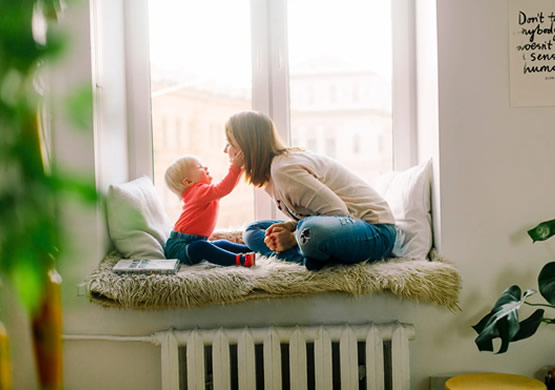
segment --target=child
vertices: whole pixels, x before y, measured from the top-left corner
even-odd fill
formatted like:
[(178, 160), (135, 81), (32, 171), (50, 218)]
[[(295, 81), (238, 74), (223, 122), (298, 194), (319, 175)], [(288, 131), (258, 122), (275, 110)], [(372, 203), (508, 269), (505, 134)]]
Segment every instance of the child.
[(255, 265), (255, 253), (250, 251), (248, 247), (225, 240), (207, 241), (214, 230), (218, 213), (219, 199), (230, 193), (237, 184), (242, 172), (243, 156), (241, 152), (233, 158), (227, 175), (220, 183), (212, 185), (212, 178), (208, 172), (208, 168), (203, 166), (195, 156), (185, 156), (179, 159), (169, 166), (165, 174), (165, 181), (170, 190), (176, 194), (184, 202), (183, 211), (175, 225), (165, 246), (165, 253), (167, 258), (178, 258), (183, 262), (190, 265), (196, 264), (203, 260), (216, 264), (224, 266), (238, 265), (250, 267)]

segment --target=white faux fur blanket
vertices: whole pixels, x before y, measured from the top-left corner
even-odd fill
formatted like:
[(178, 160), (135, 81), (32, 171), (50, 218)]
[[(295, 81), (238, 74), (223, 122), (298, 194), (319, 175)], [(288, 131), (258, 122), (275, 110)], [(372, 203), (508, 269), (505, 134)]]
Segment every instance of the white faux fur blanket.
[(256, 266), (252, 268), (236, 267), (224, 267), (203, 263), (193, 266), (182, 266), (176, 275), (117, 275), (111, 269), (121, 257), (117, 252), (110, 252), (89, 277), (87, 283), (89, 298), (94, 302), (107, 306), (143, 310), (195, 307), (216, 304), (230, 304), (249, 300), (311, 295), (324, 292), (343, 293), (355, 296), (376, 293), (391, 293), (402, 299), (426, 302), (445, 306), (451, 310), (457, 310), (461, 278), (456, 269), (432, 250), (430, 261), (420, 261), (398, 258), (378, 262), (325, 268), (319, 271), (309, 271), (303, 266), (278, 260), (274, 258), (258, 257)]

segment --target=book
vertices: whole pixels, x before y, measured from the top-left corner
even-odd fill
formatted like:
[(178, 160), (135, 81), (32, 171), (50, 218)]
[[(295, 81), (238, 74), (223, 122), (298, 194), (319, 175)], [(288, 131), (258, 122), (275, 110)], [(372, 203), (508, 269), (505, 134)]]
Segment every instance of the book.
[(175, 274), (179, 268), (179, 259), (121, 259), (114, 265), (113, 270), (116, 273), (121, 274), (125, 273), (138, 274), (150, 273), (167, 274)]

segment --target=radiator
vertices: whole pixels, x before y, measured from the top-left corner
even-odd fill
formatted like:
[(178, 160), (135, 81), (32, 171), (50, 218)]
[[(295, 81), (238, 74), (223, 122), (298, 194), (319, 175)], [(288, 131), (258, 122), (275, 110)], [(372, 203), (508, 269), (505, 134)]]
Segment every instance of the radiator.
[(241, 390), (260, 389), (271, 390), (294, 389), (315, 389), (319, 390), (336, 389), (350, 390), (357, 389), (377, 389), (410, 390), (409, 359), (409, 341), (415, 337), (413, 325), (396, 322), (387, 324), (374, 324), (330, 326), (307, 326), (225, 329), (166, 330), (155, 334), (154, 339), (161, 345), (162, 390), (227, 390), (236, 388)]

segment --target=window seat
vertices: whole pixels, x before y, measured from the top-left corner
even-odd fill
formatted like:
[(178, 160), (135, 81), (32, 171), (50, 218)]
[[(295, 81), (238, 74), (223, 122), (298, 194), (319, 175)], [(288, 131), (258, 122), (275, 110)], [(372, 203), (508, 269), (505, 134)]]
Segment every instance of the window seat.
[[(327, 292), (357, 296), (368, 294), (393, 294), (400, 298), (444, 306), (451, 310), (459, 309), (458, 302), (461, 285), (461, 277), (455, 267), (441, 257), (432, 246), (431, 207), (430, 201), (431, 161), (404, 171), (390, 173), (382, 176), (375, 186), (390, 205), (399, 229), (393, 253), (396, 257), (378, 262), (325, 268), (319, 271), (309, 271), (303, 266), (271, 258), (257, 257), (256, 268), (222, 267), (206, 263), (190, 266), (182, 266), (176, 275), (118, 275), (112, 271), (113, 265), (121, 258), (164, 258), (164, 246), (172, 227), (162, 208), (151, 180), (144, 177), (123, 184), (110, 186), (107, 198), (107, 215), (110, 237), (117, 251), (109, 252), (86, 281), (89, 299), (101, 305), (142, 310), (157, 310), (237, 303), (250, 300), (305, 296)], [(214, 233), (210, 239), (222, 238), (241, 243), (241, 229)]]
[(254, 268), (234, 267), (225, 267), (204, 263), (193, 266), (182, 266), (176, 275), (118, 275), (112, 271), (112, 267), (122, 256), (116, 251), (110, 252), (87, 279), (88, 298), (93, 302), (103, 306), (139, 310), (158, 310), (238, 303), (251, 300), (306, 296), (326, 292), (358, 296), (368, 294), (393, 294), (400, 298), (443, 306), (453, 311), (460, 310), (458, 305), (461, 277), (452, 265), (432, 250), (430, 254), (430, 260), (416, 260), (401, 258), (394, 258), (378, 262), (325, 268), (319, 271), (309, 271), (303, 266), (271, 258), (259, 257)]

